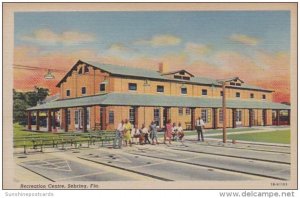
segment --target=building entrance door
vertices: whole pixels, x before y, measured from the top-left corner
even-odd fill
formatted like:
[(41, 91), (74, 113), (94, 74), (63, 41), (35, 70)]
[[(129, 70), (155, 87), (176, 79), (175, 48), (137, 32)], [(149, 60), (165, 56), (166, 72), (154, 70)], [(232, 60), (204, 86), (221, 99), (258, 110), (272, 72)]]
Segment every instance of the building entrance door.
[(82, 121), (83, 123), (82, 116), (82, 111), (80, 110), (75, 110), (75, 128), (77, 129), (81, 129), (82, 127)]
[(242, 124), (242, 111), (241, 110), (237, 110), (236, 113), (236, 124), (237, 126), (241, 126)]
[(160, 126), (160, 109), (159, 108), (155, 108), (154, 111), (154, 121), (156, 124), (156, 126)]

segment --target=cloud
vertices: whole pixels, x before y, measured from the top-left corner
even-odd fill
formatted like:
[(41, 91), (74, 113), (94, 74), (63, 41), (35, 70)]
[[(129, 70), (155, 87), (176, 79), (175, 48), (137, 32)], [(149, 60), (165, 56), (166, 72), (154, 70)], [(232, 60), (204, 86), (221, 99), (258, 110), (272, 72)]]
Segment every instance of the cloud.
[(86, 42), (91, 42), (95, 40), (95, 36), (89, 33), (85, 33), (72, 31), (67, 31), (60, 33), (56, 33), (51, 30), (47, 29), (40, 29), (35, 31), (31, 34), (22, 36), (21, 39), (25, 41), (36, 42), (42, 44), (67, 44), (67, 45)]
[(253, 46), (258, 44), (260, 41), (259, 39), (254, 37), (242, 34), (233, 34), (228, 38), (232, 41), (237, 42), (242, 44), (247, 45)]
[(185, 50), (187, 53), (191, 53), (195, 55), (203, 55), (209, 53), (212, 49), (212, 47), (208, 45), (193, 43), (189, 43), (191, 42), (187, 43), (186, 42)]
[(121, 52), (125, 52), (132, 51), (132, 49), (131, 49), (124, 44), (122, 43), (113, 43), (109, 48), (108, 50), (110, 51)]
[(149, 39), (141, 40), (136, 41), (135, 44), (140, 45), (149, 45), (153, 47), (166, 46), (173, 46), (177, 45), (181, 43), (181, 38), (178, 37), (173, 35), (167, 34), (163, 34), (161, 35), (156, 35)]

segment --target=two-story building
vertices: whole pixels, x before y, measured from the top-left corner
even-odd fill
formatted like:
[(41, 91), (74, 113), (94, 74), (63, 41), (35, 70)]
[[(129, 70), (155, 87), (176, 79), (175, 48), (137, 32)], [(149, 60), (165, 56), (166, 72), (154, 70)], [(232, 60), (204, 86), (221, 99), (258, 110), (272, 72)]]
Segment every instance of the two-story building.
[[(166, 70), (163, 64), (159, 64), (157, 72), (154, 70), (89, 62), (79, 60), (60, 81), (57, 85), (60, 89), (60, 99), (28, 109), (28, 129), (32, 131), (31, 119), (32, 115), (36, 115), (37, 124), (35, 129), (39, 131), (39, 113), (46, 110), (48, 117), (48, 132), (57, 127), (52, 120), (60, 113), (60, 127), (66, 131), (86, 131), (95, 129), (114, 130), (120, 121), (126, 118), (139, 127), (144, 123), (148, 126), (154, 120), (162, 129), (168, 119), (177, 124), (181, 123), (185, 129), (194, 129), (195, 121), (200, 115), (203, 119), (207, 128), (218, 128), (223, 126), (222, 95), (223, 95), (222, 86), (217, 80), (203, 77), (197, 77), (185, 70), (180, 70), (171, 72)], [(272, 95), (273, 91), (259, 87), (248, 85), (239, 78), (235, 78), (226, 85), (226, 107), (227, 127), (253, 126), (289, 124), (290, 116), (290, 106), (284, 104), (272, 102)]]

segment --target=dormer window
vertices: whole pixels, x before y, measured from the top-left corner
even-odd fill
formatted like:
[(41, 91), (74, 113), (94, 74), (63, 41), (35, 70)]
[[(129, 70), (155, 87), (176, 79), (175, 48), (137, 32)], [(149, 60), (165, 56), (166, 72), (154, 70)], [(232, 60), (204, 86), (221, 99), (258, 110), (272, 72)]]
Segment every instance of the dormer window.
[(80, 68), (78, 72), (78, 74), (82, 74), (82, 68)]
[(85, 66), (84, 69), (84, 73), (88, 73), (89, 71), (89, 70), (88, 66)]
[(177, 79), (182, 79), (182, 76), (174, 75), (174, 78)]

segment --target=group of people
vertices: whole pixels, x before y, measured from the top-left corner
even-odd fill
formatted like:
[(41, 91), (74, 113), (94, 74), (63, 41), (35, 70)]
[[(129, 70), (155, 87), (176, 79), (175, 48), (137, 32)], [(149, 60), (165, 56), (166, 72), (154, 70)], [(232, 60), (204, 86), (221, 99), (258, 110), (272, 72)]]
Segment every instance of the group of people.
[[(136, 125), (133, 126), (127, 119), (120, 121), (116, 130), (116, 136), (114, 142), (114, 148), (122, 148), (123, 140), (124, 140), (126, 146), (129, 144), (131, 147), (133, 143), (138, 143), (142, 145), (145, 144), (154, 144), (152, 145), (158, 144), (157, 131), (157, 126), (155, 121), (152, 121), (148, 128), (145, 124), (142, 124), (142, 127), (140, 128)], [(168, 141), (170, 145), (172, 141), (183, 141), (184, 135), (185, 135), (180, 121), (176, 127), (176, 123), (171, 124), (171, 119), (167, 120), (167, 121), (164, 133), (164, 145)], [(203, 135), (205, 124), (202, 118), (200, 116), (196, 121), (195, 126), (197, 130), (198, 137), (198, 141), (204, 141)]]
[(171, 120), (168, 120), (166, 124), (165, 132), (164, 137), (164, 142), (165, 144), (167, 139), (169, 142), (169, 144), (171, 144), (171, 140), (176, 141), (174, 140), (178, 141), (178, 140), (182, 141), (184, 136), (184, 132), (180, 122), (179, 123), (177, 127), (176, 124), (176, 123), (171, 124)]
[(142, 145), (145, 144), (158, 144), (157, 133), (157, 127), (156, 122), (152, 121), (149, 127), (149, 128), (144, 125), (146, 124), (142, 124), (142, 127), (140, 128), (139, 129), (137, 125), (133, 125), (127, 120), (129, 119), (124, 119), (126, 120), (123, 120), (119, 123), (116, 131), (116, 135), (114, 143), (114, 148), (121, 148), (124, 140), (125, 144), (125, 146), (128, 146), (128, 143), (131, 147), (133, 143), (138, 143)]

